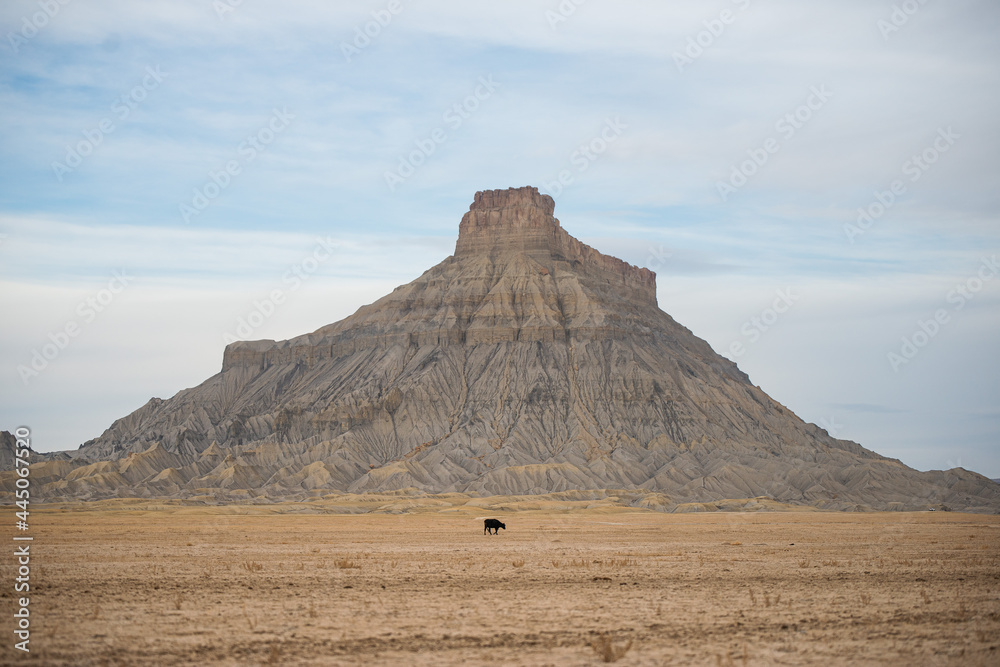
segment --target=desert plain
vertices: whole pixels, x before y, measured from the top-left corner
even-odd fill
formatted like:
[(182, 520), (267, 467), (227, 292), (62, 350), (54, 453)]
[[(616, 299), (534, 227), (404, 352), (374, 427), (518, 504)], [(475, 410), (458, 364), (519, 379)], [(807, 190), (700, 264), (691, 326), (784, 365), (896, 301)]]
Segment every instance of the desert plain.
[[(764, 503), (743, 503), (764, 511), (667, 513), (621, 506), (612, 497), (601, 502), (447, 495), (419, 498), (360, 496), (268, 505), (208, 505), (183, 501), (115, 500), (35, 506), (31, 513), (31, 653), (14, 651), (9, 614), (0, 663), (7, 665), (595, 665), (613, 661), (626, 665), (1000, 665), (1000, 516), (945, 512), (853, 513), (779, 510)], [(483, 535), (484, 517), (505, 522), (499, 535)], [(9, 555), (1, 562), (4, 581), (13, 582), (17, 565)], [(13, 585), (4, 586), (5, 609), (13, 608)]]

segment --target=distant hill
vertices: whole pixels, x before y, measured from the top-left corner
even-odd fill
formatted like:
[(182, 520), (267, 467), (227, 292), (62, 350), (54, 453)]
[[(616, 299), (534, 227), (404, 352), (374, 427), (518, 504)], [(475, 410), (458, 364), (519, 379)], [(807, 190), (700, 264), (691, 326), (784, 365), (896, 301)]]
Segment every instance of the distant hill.
[[(38, 464), (32, 474), (43, 498), (101, 498), (114, 496), (289, 499), (334, 492), (454, 492), (502, 495), (618, 490), (654, 496), (662, 509), (729, 499), (767, 497), (779, 502), (842, 510), (943, 509), (1000, 512), (1000, 488), (981, 475), (963, 470), (920, 472), (804, 422), (753, 384), (742, 371), (658, 307), (655, 273), (606, 255), (568, 235), (554, 216), (554, 200), (532, 188), (480, 191), (461, 221), (455, 253), (414, 280), (343, 320), (292, 340), (236, 342), (226, 348), (220, 373), (168, 400), (154, 399), (66, 457)], [(0, 474), (0, 492), (13, 493), (14, 476)]]

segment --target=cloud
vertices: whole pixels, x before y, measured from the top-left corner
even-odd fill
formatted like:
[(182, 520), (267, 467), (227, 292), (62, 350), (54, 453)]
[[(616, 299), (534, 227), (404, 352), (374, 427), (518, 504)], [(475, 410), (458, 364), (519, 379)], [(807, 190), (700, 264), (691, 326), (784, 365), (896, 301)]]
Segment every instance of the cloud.
[(316, 275), (328, 278), (353, 278), (373, 276), (401, 280), (420, 273), (428, 262), (435, 263), (453, 251), (453, 239), (424, 236), (413, 238), (359, 233), (315, 234), (292, 231), (209, 229), (128, 225), (90, 225), (60, 221), (40, 216), (0, 216), (0, 228), (5, 232), (5, 261), (0, 267), (0, 277), (26, 282), (69, 286), (83, 279), (102, 280), (111, 270), (126, 268), (138, 275), (143, 283), (162, 287), (187, 286), (205, 290), (266, 285), (280, 282), (285, 273), (311, 256), (318, 245), (328, 248), (332, 256), (317, 268)]
[(849, 403), (845, 404), (833, 404), (832, 408), (852, 412), (878, 413), (881, 414), (900, 413), (909, 412), (906, 410), (901, 410), (882, 405), (862, 403)]

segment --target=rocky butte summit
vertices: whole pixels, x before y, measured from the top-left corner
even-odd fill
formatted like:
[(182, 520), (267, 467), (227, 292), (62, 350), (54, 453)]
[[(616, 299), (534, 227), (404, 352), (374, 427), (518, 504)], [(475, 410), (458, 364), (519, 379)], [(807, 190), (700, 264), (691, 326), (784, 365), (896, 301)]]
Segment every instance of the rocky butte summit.
[[(47, 456), (32, 473), (40, 499), (128, 496), (218, 499), (317, 497), (328, 494), (399, 491), (490, 495), (571, 492), (578, 497), (619, 496), (635, 504), (669, 510), (726, 499), (761, 499), (833, 509), (956, 509), (994, 512), (1000, 510), (1000, 485), (966, 470), (919, 472), (804, 422), (754, 385), (740, 369), (657, 307), (655, 273), (603, 254), (569, 235), (554, 216), (554, 199), (528, 187), (479, 192), (461, 221), (454, 255), (344, 320), (291, 340), (239, 342), (227, 346), (219, 374), (166, 400), (155, 398), (73, 452)], [(4, 472), (2, 490), (13, 492), (13, 477)]]

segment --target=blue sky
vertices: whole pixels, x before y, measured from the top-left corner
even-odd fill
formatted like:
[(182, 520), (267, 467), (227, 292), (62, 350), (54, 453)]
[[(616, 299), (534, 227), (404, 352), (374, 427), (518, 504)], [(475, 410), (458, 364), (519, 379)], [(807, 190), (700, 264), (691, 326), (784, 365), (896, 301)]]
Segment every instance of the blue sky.
[[(556, 196), (556, 214), (569, 232), (601, 250), (657, 271), (660, 306), (743, 368), (754, 382), (805, 419), (923, 470), (961, 466), (1000, 478), (999, 276), (989, 267), (1000, 250), (997, 4), (989, 2), (604, 2), (307, 2), (73, 2), (13, 0), (0, 8), (0, 303), (8, 316), (0, 333), (0, 429), (29, 424), (42, 450), (74, 448), (153, 396), (167, 397), (218, 372), (225, 340), (277, 289), (285, 298), (250, 337), (284, 339), (333, 323), (452, 253), (459, 220), (477, 190), (534, 184)], [(385, 179), (403, 159), (421, 163), (391, 189)], [(47, 344), (51, 359), (36, 376), (20, 373)], [(335, 250), (323, 262), (311, 259), (319, 242)], [(859, 228), (858, 208), (876, 214)], [(345, 50), (366, 27), (373, 36)], [(112, 282), (114, 271), (126, 271), (126, 286)]]

